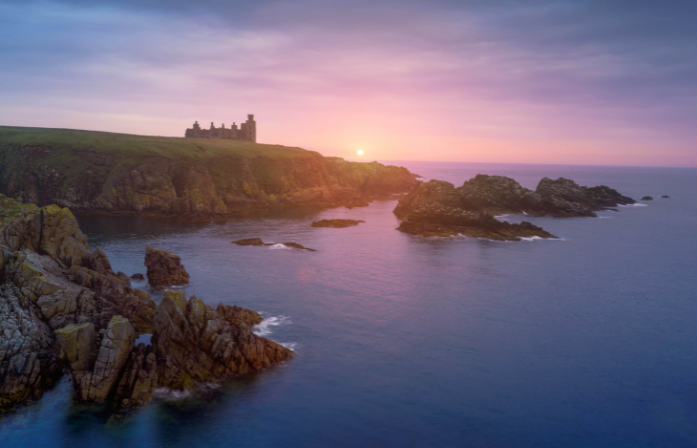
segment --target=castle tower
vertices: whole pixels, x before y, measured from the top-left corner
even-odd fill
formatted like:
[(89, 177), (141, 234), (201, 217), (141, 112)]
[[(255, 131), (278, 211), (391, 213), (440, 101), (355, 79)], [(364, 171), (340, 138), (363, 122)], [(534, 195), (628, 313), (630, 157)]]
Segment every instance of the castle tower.
[(252, 142), (256, 142), (256, 123), (254, 119), (254, 114), (248, 114), (248, 118), (245, 124), (245, 130), (246, 132), (245, 139)]

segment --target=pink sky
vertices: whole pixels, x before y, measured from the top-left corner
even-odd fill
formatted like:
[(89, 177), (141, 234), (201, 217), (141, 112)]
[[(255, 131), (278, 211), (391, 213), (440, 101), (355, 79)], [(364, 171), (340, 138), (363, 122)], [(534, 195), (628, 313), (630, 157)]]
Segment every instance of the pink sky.
[(290, 3), (265, 1), (243, 7), (213, 0), (209, 8), (221, 14), (203, 14), (179, 3), (115, 1), (94, 6), (77, 0), (64, 2), (8, 3), (0, 5), (1, 24), (11, 38), (0, 55), (13, 69), (0, 71), (0, 125), (76, 128), (151, 135), (180, 136), (196, 119), (204, 126), (243, 121), (248, 113), (256, 114), (259, 142), (304, 147), (328, 155), (359, 159), (355, 151), (364, 150), (363, 160), (415, 160), (612, 165), (697, 166), (697, 91), (694, 28), (679, 20), (658, 28), (652, 25), (650, 3), (639, 2), (631, 12), (608, 3), (533, 1), (523, 6), (504, 2), (462, 4), (449, 2), (318, 2), (306, 0)]

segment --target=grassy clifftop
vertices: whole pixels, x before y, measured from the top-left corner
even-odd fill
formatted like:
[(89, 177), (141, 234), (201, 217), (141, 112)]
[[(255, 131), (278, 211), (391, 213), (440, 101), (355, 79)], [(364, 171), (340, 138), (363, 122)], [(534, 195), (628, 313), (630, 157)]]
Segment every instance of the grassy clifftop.
[(148, 212), (164, 214), (224, 215), (241, 207), (261, 207), (300, 204), (323, 204), (330, 205), (364, 199), (372, 195), (405, 192), (415, 183), (413, 177), (406, 169), (374, 163), (348, 162), (338, 158), (326, 158), (316, 152), (299, 148), (240, 141), (154, 137), (78, 130), (8, 127), (0, 127), (0, 193), (24, 198), (42, 205), (56, 202), (75, 209), (91, 210)]
[[(80, 130), (0, 126), (0, 144), (34, 147), (54, 148), (60, 150), (88, 150), (107, 155), (119, 156), (120, 161), (137, 163), (144, 157), (162, 157), (170, 159), (185, 159), (200, 160), (225, 156), (254, 157), (265, 156), (277, 158), (296, 157), (305, 157), (319, 154), (302, 148), (254, 143), (245, 141), (194, 139), (171, 137), (159, 137)], [(63, 157), (66, 152), (58, 155)]]

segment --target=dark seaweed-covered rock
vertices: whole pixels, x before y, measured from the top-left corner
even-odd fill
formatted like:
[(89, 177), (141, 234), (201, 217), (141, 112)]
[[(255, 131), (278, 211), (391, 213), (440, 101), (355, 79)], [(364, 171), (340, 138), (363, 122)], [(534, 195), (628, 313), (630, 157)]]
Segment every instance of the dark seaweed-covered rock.
[(339, 219), (332, 219), (330, 220), (327, 219), (323, 220), (314, 221), (311, 225), (313, 227), (323, 227), (340, 228), (344, 228), (357, 225), (360, 223), (366, 222), (361, 220)]
[(499, 221), (487, 213), (478, 214), (451, 207), (427, 206), (419, 209), (408, 215), (398, 228), (401, 232), (426, 236), (445, 236), (460, 235), (504, 241), (519, 241), (523, 238), (537, 237), (542, 238), (558, 238), (543, 229), (525, 221), (519, 224), (513, 224)]
[(260, 246), (264, 245), (262, 239), (258, 238), (250, 238), (246, 239), (242, 239), (230, 242), (233, 244), (236, 244), (242, 246)]
[(279, 244), (290, 248), (311, 251), (317, 251), (314, 249), (308, 248), (294, 242), (274, 243), (264, 243), (262, 239), (258, 238), (248, 238), (250, 239), (245, 239), (234, 241), (231, 243), (243, 246), (273, 246)]
[(149, 284), (156, 289), (162, 289), (166, 286), (177, 285), (184, 285), (189, 283), (189, 275), (182, 264), (180, 257), (168, 251), (159, 249), (149, 246), (146, 247), (145, 263), (147, 270), (147, 276)]

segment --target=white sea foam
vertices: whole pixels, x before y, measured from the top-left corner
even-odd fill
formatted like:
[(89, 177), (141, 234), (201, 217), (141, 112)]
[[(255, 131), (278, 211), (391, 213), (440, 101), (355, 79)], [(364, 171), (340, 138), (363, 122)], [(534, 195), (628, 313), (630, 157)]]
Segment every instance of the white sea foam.
[(291, 248), (281, 243), (277, 243), (270, 246), (268, 247), (271, 249), (291, 249)]
[(210, 382), (202, 383), (197, 382), (195, 390), (186, 390), (182, 391), (161, 387), (154, 390), (154, 397), (160, 400), (171, 402), (184, 400), (192, 397), (199, 393), (208, 393), (221, 387), (220, 384)]
[(296, 351), (297, 346), (298, 348), (298, 343), (294, 342), (289, 342), (287, 343), (278, 343), (281, 345), (286, 348), (290, 349), (292, 351)]
[(546, 239), (538, 236), (533, 236), (531, 237), (521, 237), (520, 239), (524, 241), (532, 241), (538, 240), (542, 240)]
[(292, 322), (289, 317), (285, 316), (279, 316), (273, 317), (265, 318), (260, 324), (254, 325), (252, 329), (253, 333), (259, 336), (266, 336), (272, 334), (272, 327), (284, 325), (291, 324)]
[(619, 204), (619, 207), (647, 207), (648, 205), (649, 204), (639, 203), (633, 203), (635, 204), (630, 204), (622, 205), (624, 204)]

